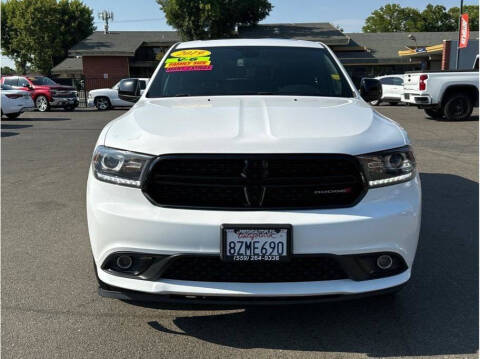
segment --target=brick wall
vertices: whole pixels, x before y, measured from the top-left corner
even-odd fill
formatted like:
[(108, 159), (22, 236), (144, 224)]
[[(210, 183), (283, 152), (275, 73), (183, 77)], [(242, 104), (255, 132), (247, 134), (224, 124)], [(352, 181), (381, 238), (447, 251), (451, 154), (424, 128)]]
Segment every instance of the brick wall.
[(112, 87), (118, 81), (123, 78), (129, 77), (129, 58), (125, 56), (83, 56), (83, 71), (85, 78), (85, 86), (87, 91), (98, 88)]
[(441, 61), (441, 70), (448, 70), (449, 68), (449, 63), (451, 47), (451, 41), (447, 40), (443, 40), (442, 63)]

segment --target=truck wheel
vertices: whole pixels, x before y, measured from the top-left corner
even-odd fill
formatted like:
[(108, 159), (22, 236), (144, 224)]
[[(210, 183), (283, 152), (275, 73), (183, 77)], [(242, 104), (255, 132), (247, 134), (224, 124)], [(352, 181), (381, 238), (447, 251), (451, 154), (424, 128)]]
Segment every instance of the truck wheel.
[(39, 95), (35, 100), (35, 104), (37, 109), (41, 112), (45, 112), (49, 110), (49, 105), (48, 101), (46, 97), (42, 95)]
[(467, 94), (463, 93), (457, 93), (448, 98), (445, 103), (444, 108), (444, 115), (447, 120), (454, 121), (460, 121), (469, 118), (473, 110), (473, 106), (471, 98)]
[(106, 97), (96, 97), (94, 101), (96, 108), (101, 111), (107, 110), (111, 108), (111, 104), (109, 99)]
[(6, 114), (7, 118), (11, 120), (12, 120), (20, 116), (21, 113), (19, 111), (18, 113), (14, 113)]
[(431, 109), (424, 109), (424, 111), (426, 114), (428, 116), (433, 119), (440, 119), (444, 116), (443, 115), (442, 109), (435, 109), (429, 108)]

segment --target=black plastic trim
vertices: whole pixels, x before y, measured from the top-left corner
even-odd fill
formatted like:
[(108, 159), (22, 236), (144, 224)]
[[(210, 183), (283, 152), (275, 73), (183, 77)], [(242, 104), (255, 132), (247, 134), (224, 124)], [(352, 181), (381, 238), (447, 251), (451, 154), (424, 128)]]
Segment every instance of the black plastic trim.
[(358, 299), (379, 295), (384, 295), (394, 293), (403, 288), (409, 282), (406, 282), (400, 285), (380, 290), (367, 292), (356, 294), (346, 294), (330, 295), (279, 297), (245, 297), (241, 298), (237, 297), (205, 296), (199, 297), (175, 295), (160, 295), (122, 289), (122, 288), (111, 287), (108, 289), (98, 287), (98, 294), (103, 297), (116, 299), (135, 302), (152, 302), (161, 303), (207, 305), (211, 304), (218, 305), (240, 305), (244, 306), (253, 305), (257, 306), (266, 305), (286, 305), (316, 303), (351, 300)]
[[(252, 153), (236, 154), (220, 154), (216, 153), (194, 154), (187, 154), (167, 154), (158, 156), (149, 162), (145, 170), (145, 174), (142, 178), (142, 182), (140, 187), (145, 197), (155, 206), (165, 208), (187, 209), (200, 210), (231, 211), (266, 211), (289, 210), (308, 210), (329, 209), (350, 208), (356, 206), (365, 196), (369, 189), (368, 182), (363, 168), (357, 156), (335, 153), (281, 153), (269, 154), (265, 153), (259, 154)], [(283, 158), (294, 159), (317, 159), (322, 156), (332, 158), (348, 158), (355, 166), (360, 176), (362, 190), (357, 197), (355, 201), (348, 205), (312, 206), (261, 207), (228, 207), (206, 206), (171, 205), (161, 204), (155, 201), (147, 192), (151, 172), (157, 163), (165, 159), (203, 159), (207, 158), (212, 159), (253, 159), (257, 160), (268, 159), (279, 159)]]
[[(171, 263), (179, 258), (190, 257), (215, 257), (220, 258), (220, 254), (177, 254), (171, 255), (151, 254), (132, 252), (122, 252), (114, 252), (108, 256), (101, 265), (101, 269), (110, 274), (121, 277), (140, 280), (156, 281), (161, 279), (163, 274)], [(362, 281), (387, 277), (399, 274), (408, 269), (406, 262), (399, 253), (391, 252), (373, 252), (351, 255), (321, 254), (292, 254), (289, 258), (314, 257), (326, 257), (335, 258), (338, 262), (340, 266), (347, 275), (349, 279), (356, 281)], [(121, 254), (127, 254), (139, 256), (147, 256), (155, 258), (153, 262), (148, 269), (138, 275), (134, 275), (110, 270), (107, 267), (113, 257)], [(381, 276), (369, 275), (364, 269), (359, 261), (360, 258), (365, 257), (378, 256), (382, 254), (387, 254), (397, 258), (401, 261), (401, 267), (394, 271), (383, 271)]]

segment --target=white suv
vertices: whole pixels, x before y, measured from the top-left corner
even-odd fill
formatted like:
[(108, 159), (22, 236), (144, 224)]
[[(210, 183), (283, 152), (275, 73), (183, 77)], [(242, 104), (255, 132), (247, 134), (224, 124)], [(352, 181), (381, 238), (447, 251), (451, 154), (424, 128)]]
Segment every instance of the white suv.
[(326, 45), (304, 41), (263, 39), (249, 40), (236, 39), (186, 42), (174, 45), (160, 63), (145, 92), (141, 95), (137, 79), (120, 84), (119, 93), (122, 98), (137, 102), (132, 109), (107, 125), (100, 134), (94, 153), (87, 186), (87, 207), (89, 231), (100, 295), (130, 300), (275, 301), (289, 301), (346, 298), (397, 290), (410, 278), (419, 235), (421, 212), (421, 190), (414, 157), (406, 131), (374, 110), (366, 102), (382, 95), (379, 80), (364, 79), (359, 94), (333, 52)]
[(369, 102), (374, 106), (379, 105), (383, 102), (387, 102), (391, 105), (395, 105), (401, 102), (404, 91), (403, 85), (404, 79), (404, 75), (390, 75), (386, 76), (375, 77), (382, 83), (382, 95), (381, 99)]

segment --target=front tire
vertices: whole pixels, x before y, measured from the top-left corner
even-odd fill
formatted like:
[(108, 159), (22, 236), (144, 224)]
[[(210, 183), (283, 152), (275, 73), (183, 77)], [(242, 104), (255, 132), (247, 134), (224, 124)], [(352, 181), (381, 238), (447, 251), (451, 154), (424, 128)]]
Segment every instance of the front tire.
[(106, 97), (97, 97), (96, 99), (95, 97), (94, 103), (97, 108), (99, 111), (103, 111), (107, 110), (111, 108), (111, 104), (109, 99)]
[(50, 108), (48, 101), (48, 100), (45, 96), (41, 95), (35, 99), (35, 104), (37, 109), (41, 112), (45, 112), (49, 110)]
[(6, 114), (7, 118), (11, 120), (12, 120), (20, 116), (21, 113), (19, 111), (18, 113), (14, 113)]
[(443, 113), (441, 109), (424, 109), (425, 114), (431, 118), (434, 119), (440, 119), (443, 117)]
[(473, 110), (473, 104), (471, 98), (467, 94), (463, 93), (457, 93), (448, 98), (445, 103), (443, 110), (446, 119), (452, 121), (460, 121), (465, 120), (469, 118)]

